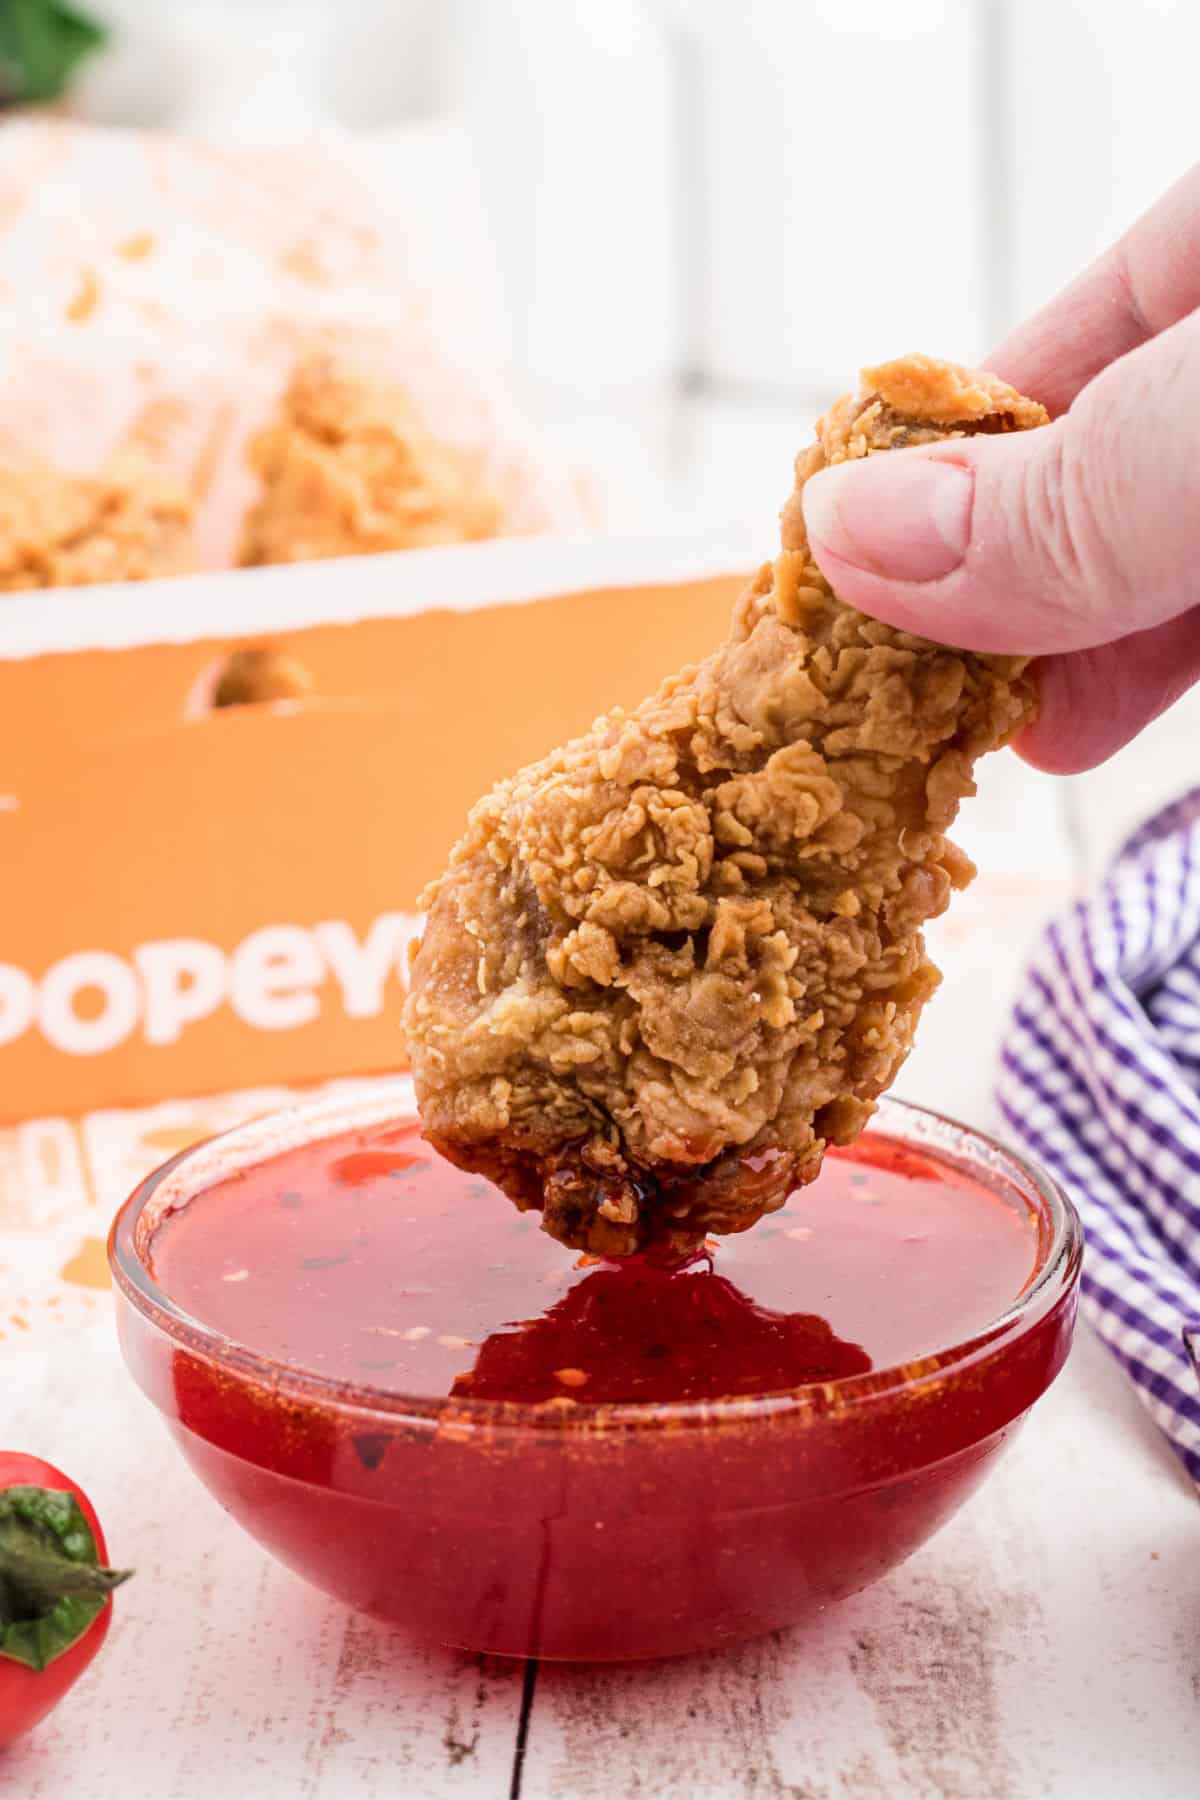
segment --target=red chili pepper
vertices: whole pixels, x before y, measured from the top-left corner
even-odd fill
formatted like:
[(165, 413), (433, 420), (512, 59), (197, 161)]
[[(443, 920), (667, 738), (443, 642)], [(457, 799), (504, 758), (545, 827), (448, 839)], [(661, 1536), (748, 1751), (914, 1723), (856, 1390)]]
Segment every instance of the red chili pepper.
[(84, 1672), (101, 1647), (111, 1622), (111, 1592), (129, 1573), (106, 1568), (106, 1546), (95, 1512), (83, 1492), (55, 1467), (34, 1457), (0, 1450), (0, 1750), (37, 1725)]

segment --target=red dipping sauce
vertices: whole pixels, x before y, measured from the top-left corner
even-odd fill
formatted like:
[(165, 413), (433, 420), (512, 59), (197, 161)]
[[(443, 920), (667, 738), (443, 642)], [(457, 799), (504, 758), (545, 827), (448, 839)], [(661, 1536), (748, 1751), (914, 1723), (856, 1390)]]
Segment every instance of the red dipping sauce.
[(867, 1584), (914, 1549), (962, 1500), (1064, 1360), (1074, 1314), (1079, 1238), (1067, 1205), (1005, 1152), (929, 1116), (890, 1102), (878, 1131), (828, 1160), (819, 1180), (745, 1235), (724, 1239), (684, 1265), (578, 1257), (553, 1242), (485, 1181), (451, 1168), (410, 1124), (387, 1121), (385, 1097), (299, 1110), (190, 1152), (145, 1184), (118, 1220), (112, 1246), (123, 1342), (133, 1373), (169, 1418), (187, 1457), (221, 1502), (285, 1562), (352, 1605), (470, 1649), (576, 1658), (654, 1656), (727, 1643), (784, 1625)]

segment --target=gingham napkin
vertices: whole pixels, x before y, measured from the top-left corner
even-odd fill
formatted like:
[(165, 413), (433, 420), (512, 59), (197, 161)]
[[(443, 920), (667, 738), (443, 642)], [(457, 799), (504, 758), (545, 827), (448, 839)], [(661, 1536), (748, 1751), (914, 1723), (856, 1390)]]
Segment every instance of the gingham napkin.
[(998, 1098), (1008, 1130), (1069, 1192), (1085, 1222), (1086, 1246), (1081, 1295), (1083, 1311), (1125, 1370), (1194, 1481), (1200, 1484), (1200, 793), (1197, 788), (1154, 817), (1121, 849), (1100, 889), (1049, 929), (1028, 971), (1004, 1042)]

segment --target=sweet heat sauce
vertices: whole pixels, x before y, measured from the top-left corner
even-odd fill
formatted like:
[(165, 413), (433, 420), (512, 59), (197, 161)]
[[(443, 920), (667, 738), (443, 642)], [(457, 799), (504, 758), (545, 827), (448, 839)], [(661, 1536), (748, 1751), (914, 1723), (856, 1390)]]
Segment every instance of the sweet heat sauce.
[(153, 1274), (182, 1310), (249, 1349), (333, 1379), (424, 1397), (450, 1396), (519, 1402), (673, 1402), (760, 1394), (889, 1367), (964, 1342), (997, 1318), (1019, 1294), (1035, 1266), (1036, 1219), (994, 1193), (948, 1182), (946, 1169), (910, 1150), (870, 1137), (851, 1154), (831, 1155), (819, 1180), (749, 1232), (718, 1241), (680, 1267), (639, 1257), (613, 1263), (565, 1251), (486, 1182), (451, 1167), (409, 1126), (361, 1139), (327, 1141), (287, 1153), (217, 1186), (167, 1219), (153, 1242)]
[[(1026, 1287), (1039, 1257), (1039, 1220), (1019, 1197), (976, 1184), (954, 1167), (878, 1135), (828, 1159), (820, 1179), (746, 1234), (721, 1240), (683, 1266), (601, 1262), (564, 1251), (484, 1181), (450, 1168), (408, 1124), (304, 1146), (203, 1190), (159, 1225), (151, 1245), (153, 1276), (183, 1313), (275, 1363), (282, 1378), (221, 1361), (123, 1319), (127, 1355), (143, 1386), (169, 1415), (186, 1454), (219, 1500), (287, 1564), (355, 1607), (411, 1626), (420, 1636), (473, 1649), (574, 1658), (649, 1657), (726, 1644), (789, 1624), (866, 1585), (917, 1547), (976, 1484), (1016, 1421), (1056, 1374), (1069, 1342), (1074, 1290), (1019, 1336), (1000, 1334), (978, 1357), (942, 1376), (935, 1354), (986, 1332)], [(285, 1366), (413, 1402), (341, 1401), (281, 1375)], [(805, 1407), (753, 1398), (798, 1388), (814, 1397)], [(681, 1418), (673, 1402), (701, 1403)]]

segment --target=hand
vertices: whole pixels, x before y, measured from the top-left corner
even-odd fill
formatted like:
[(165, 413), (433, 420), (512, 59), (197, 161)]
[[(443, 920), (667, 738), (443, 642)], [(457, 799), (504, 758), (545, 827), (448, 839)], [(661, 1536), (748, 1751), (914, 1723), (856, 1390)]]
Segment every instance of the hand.
[(1008, 338), (987, 365), (1046, 406), (1055, 421), (1046, 429), (1000, 437), (978, 436), (837, 466), (812, 478), (803, 492), (806, 522), (815, 559), (843, 600), (889, 623), (966, 649), (1036, 653), (1042, 708), (1016, 747), (1034, 765), (1064, 774), (1104, 761), (1200, 678), (1200, 311), (1200, 171), (1198, 164), (1086, 273)]

